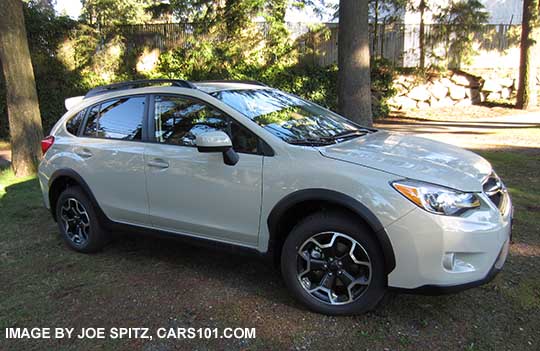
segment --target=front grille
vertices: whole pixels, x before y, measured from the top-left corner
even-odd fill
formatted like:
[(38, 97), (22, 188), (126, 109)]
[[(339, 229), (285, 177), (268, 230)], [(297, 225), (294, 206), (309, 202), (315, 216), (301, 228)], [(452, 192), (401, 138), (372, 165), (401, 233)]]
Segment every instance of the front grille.
[(491, 173), (489, 177), (487, 177), (483, 184), (483, 191), (489, 198), (492, 202), (500, 211), (502, 213), (505, 211), (505, 207), (508, 199), (507, 191), (504, 185), (500, 179), (495, 173)]

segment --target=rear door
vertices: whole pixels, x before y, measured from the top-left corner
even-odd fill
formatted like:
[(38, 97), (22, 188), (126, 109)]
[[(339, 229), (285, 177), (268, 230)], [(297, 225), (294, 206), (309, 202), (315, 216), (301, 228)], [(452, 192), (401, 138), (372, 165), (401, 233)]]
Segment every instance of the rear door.
[(80, 141), (74, 146), (73, 151), (80, 159), (80, 168), (76, 170), (88, 184), (101, 208), (110, 219), (118, 222), (142, 225), (148, 225), (148, 206), (147, 201), (144, 156), (144, 145), (146, 119), (148, 100), (147, 95), (135, 95), (107, 100), (89, 108), (85, 124), (80, 132)]

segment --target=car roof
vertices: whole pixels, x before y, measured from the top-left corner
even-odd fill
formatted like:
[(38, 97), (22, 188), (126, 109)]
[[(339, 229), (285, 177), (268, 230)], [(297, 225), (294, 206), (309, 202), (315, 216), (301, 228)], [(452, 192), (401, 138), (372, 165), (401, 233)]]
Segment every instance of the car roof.
[(236, 81), (202, 81), (200, 82), (191, 82), (196, 88), (207, 93), (209, 93), (226, 90), (245, 90), (264, 89), (269, 87), (258, 82)]
[(65, 99), (66, 110), (70, 111), (75, 108), (109, 98), (122, 96), (126, 95), (146, 93), (158, 93), (162, 92), (173, 93), (179, 91), (186, 92), (186, 89), (193, 89), (193, 91), (199, 91), (208, 94), (219, 91), (232, 90), (245, 90), (268, 89), (269, 87), (264, 84), (257, 81), (247, 80), (222, 80), (194, 82), (176, 79), (147, 79), (143, 80), (139, 80), (116, 83), (96, 87), (87, 92), (85, 96), (78, 96)]

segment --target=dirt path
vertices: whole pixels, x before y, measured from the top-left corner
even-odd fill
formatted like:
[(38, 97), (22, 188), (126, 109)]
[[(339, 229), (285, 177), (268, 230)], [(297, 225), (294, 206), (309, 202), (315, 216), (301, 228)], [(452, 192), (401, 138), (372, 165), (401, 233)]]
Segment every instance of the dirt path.
[(464, 147), (476, 149), (507, 148), (540, 148), (540, 112), (533, 112), (487, 118), (474, 118), (457, 121), (450, 117), (438, 116), (434, 118), (408, 118), (393, 117), (378, 121), (375, 126), (382, 129), (416, 135)]

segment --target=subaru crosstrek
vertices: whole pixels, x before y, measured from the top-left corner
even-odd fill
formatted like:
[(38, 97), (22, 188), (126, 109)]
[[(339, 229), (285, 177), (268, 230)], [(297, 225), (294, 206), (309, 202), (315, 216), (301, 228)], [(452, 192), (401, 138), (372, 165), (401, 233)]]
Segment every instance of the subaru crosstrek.
[(81, 252), (95, 252), (106, 244), (109, 232), (118, 230), (159, 232), (240, 247), (271, 257), (280, 265), (283, 278), (292, 295), (314, 311), (333, 315), (361, 313), (374, 308), (389, 288), (428, 293), (452, 292), (486, 283), (500, 271), (507, 256), (511, 231), (512, 205), (506, 187), (486, 160), (471, 152), (439, 142), (364, 127), (313, 103), (256, 82), (226, 81), (191, 82), (178, 80), (148, 80), (122, 83), (95, 88), (84, 96), (66, 99), (67, 112), (42, 142), (44, 156), (39, 168), (39, 178), (45, 204), (57, 222), (62, 236), (70, 247)]

